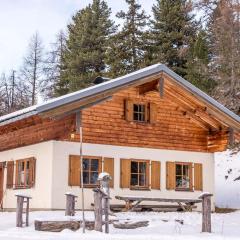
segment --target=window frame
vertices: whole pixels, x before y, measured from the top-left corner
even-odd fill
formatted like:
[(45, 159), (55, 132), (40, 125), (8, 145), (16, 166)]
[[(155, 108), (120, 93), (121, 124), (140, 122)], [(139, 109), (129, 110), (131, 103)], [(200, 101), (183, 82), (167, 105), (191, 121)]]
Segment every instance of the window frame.
[[(192, 188), (193, 179), (192, 174), (192, 163), (190, 162), (175, 162), (175, 190), (178, 191), (190, 191), (194, 190)], [(188, 166), (188, 172), (189, 182), (189, 186), (188, 188), (184, 187), (177, 187), (177, 176), (181, 176), (182, 178), (188, 175), (184, 175), (183, 172), (183, 166)], [(182, 167), (181, 171), (182, 173), (181, 175), (177, 175), (177, 165), (181, 165)]]
[[(33, 186), (31, 180), (31, 176), (34, 180), (35, 176), (35, 166), (34, 164), (34, 169), (32, 169), (32, 177), (31, 174), (31, 161), (35, 161), (35, 159), (33, 158), (27, 158), (23, 159), (17, 160), (16, 161), (15, 165), (16, 163), (15, 184), (15, 189), (25, 189), (32, 188)], [(24, 175), (24, 184), (21, 183), (21, 176), (22, 172)], [(21, 165), (23, 162), (24, 164), (24, 169), (20, 171), (19, 168), (23, 167)], [(27, 177), (28, 179), (28, 185), (27, 182)], [(27, 168), (28, 165), (28, 170)]]
[[(139, 159), (130, 159), (130, 170), (129, 174), (130, 174), (129, 182), (129, 186), (130, 190), (148, 190), (150, 189), (149, 182), (149, 177), (150, 175), (149, 170), (150, 172), (149, 166), (150, 162), (149, 160)], [(131, 185), (131, 180), (132, 174), (137, 174), (138, 176), (138, 185), (139, 183), (139, 175), (144, 175), (139, 172), (139, 163), (146, 163), (145, 176), (145, 185), (143, 186), (135, 185)], [(131, 163), (133, 162), (137, 162), (138, 164), (138, 172), (136, 173), (132, 173), (131, 168)]]
[[(85, 159), (91, 160), (94, 159), (98, 160), (98, 177), (99, 175), (102, 171), (102, 157), (96, 156), (85, 156), (85, 154), (82, 158), (82, 162)], [(84, 183), (83, 181), (83, 186), (87, 188), (93, 188), (100, 185), (99, 184), (97, 181), (95, 184), (88, 183)], [(90, 167), (88, 170), (83, 170), (82, 168), (82, 172), (88, 172), (89, 174), (89, 181), (90, 179), (90, 173), (95, 172), (97, 171), (91, 171)], [(81, 172), (80, 173), (81, 175)]]
[[(149, 105), (148, 103), (138, 102), (133, 102), (133, 107), (132, 105), (133, 110), (132, 115), (133, 113), (133, 121), (137, 123), (147, 123), (149, 122), (148, 111), (148, 105)], [(139, 111), (139, 107), (142, 106), (144, 106), (144, 111)], [(138, 111), (135, 111), (134, 108), (135, 104), (138, 108)], [(135, 119), (135, 114), (138, 114), (138, 119)], [(143, 115), (144, 120), (140, 120), (140, 119)]]

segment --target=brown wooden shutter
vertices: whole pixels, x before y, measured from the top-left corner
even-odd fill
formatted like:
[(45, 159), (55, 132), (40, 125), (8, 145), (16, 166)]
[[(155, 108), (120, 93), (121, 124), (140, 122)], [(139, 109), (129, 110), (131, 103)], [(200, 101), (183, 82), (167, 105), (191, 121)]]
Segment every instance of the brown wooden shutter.
[(175, 162), (166, 162), (166, 189), (171, 190), (175, 189), (176, 186), (175, 181), (176, 177), (175, 166)]
[(128, 121), (133, 121), (133, 102), (131, 100), (127, 99), (125, 101), (125, 119)]
[(13, 188), (14, 174), (14, 161), (8, 161), (7, 164), (7, 180), (6, 187), (9, 189)]
[(203, 178), (202, 173), (203, 175), (202, 168), (202, 164), (198, 163), (195, 163), (194, 166), (194, 190), (202, 191), (203, 189)]
[(112, 178), (112, 180), (110, 182), (110, 187), (113, 188), (114, 186), (114, 159), (112, 158), (104, 158), (104, 172), (105, 172), (109, 173)]
[(146, 164), (146, 185), (149, 189), (150, 185), (150, 176), (149, 178), (150, 174), (150, 161), (147, 161)]
[(29, 161), (29, 183), (30, 187), (33, 187), (35, 184), (35, 180), (36, 164), (36, 160), (35, 158), (31, 158)]
[(121, 170), (120, 175), (120, 187), (123, 188), (129, 188), (130, 186), (130, 173), (131, 175), (130, 170), (131, 160), (129, 159), (121, 159), (120, 162), (121, 167), (120, 165)]
[(80, 186), (80, 156), (74, 155), (70, 155), (69, 158), (69, 178), (68, 183), (69, 181), (69, 186)]
[(19, 176), (19, 162), (17, 159), (16, 163), (15, 172), (15, 187), (16, 187), (21, 183), (18, 182), (19, 178), (18, 174)]
[(153, 124), (156, 123), (157, 119), (157, 104), (153, 103), (150, 103), (149, 106), (149, 122)]
[(151, 189), (160, 189), (160, 184), (161, 168), (161, 163), (158, 161), (151, 161)]

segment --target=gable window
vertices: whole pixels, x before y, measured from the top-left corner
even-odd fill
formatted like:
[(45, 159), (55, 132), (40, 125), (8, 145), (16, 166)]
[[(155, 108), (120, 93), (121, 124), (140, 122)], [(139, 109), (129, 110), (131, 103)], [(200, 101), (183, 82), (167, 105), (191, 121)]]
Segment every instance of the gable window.
[(147, 161), (141, 160), (132, 160), (131, 163), (130, 170), (131, 168), (130, 179), (130, 186), (133, 187), (140, 188), (144, 188), (148, 187), (147, 184), (147, 173), (148, 175), (147, 166)]
[(146, 122), (147, 120), (146, 111), (146, 107), (148, 107), (144, 104), (133, 104), (133, 120), (135, 121), (142, 122)]
[(84, 157), (83, 160), (83, 184), (91, 186), (92, 185), (96, 185), (97, 183), (98, 176), (101, 171), (100, 172), (101, 167), (101, 163), (100, 158), (92, 157)]
[(138, 100), (134, 100), (134, 101), (126, 99), (125, 100), (125, 113), (124, 115), (126, 120), (130, 122), (148, 123), (152, 124), (156, 123), (157, 117), (157, 106), (155, 103), (149, 102), (138, 102)]
[(16, 176), (15, 187), (18, 188), (28, 188), (33, 186), (34, 185), (35, 173), (35, 159), (33, 158), (26, 158), (28, 159), (17, 160), (16, 163)]
[(176, 163), (175, 169), (176, 173), (176, 179), (175, 181), (176, 185), (176, 189), (190, 189), (191, 185), (191, 174), (190, 174), (192, 170), (191, 167), (191, 163)]

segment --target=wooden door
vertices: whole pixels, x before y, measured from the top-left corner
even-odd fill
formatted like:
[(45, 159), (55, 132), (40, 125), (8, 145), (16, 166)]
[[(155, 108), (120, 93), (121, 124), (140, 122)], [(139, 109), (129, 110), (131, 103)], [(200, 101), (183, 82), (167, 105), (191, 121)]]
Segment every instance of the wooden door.
[(2, 206), (3, 192), (3, 187), (4, 173), (4, 164), (2, 163), (0, 163), (0, 208), (4, 207)]

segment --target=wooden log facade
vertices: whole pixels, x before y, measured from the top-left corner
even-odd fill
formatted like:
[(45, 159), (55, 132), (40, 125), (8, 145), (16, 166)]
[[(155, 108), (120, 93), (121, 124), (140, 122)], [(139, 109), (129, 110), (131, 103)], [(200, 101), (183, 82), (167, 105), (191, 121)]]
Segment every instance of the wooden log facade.
[[(205, 111), (206, 107), (189, 94), (184, 93), (171, 84), (164, 84), (164, 93), (161, 97), (157, 89), (157, 82), (155, 81), (143, 85), (126, 89), (113, 94), (111, 100), (90, 107), (83, 111), (83, 141), (89, 143), (126, 146), (181, 150), (203, 152), (213, 152), (225, 150), (228, 144), (229, 135), (229, 131), (227, 127)], [(0, 151), (6, 150), (50, 140), (55, 140), (78, 141), (79, 137), (76, 133), (76, 124), (75, 113), (58, 119), (42, 118), (37, 115), (9, 124), (0, 127)], [(149, 118), (154, 119), (153, 121), (140, 122), (131, 121), (127, 118), (126, 101), (133, 103), (137, 103), (145, 104)]]

